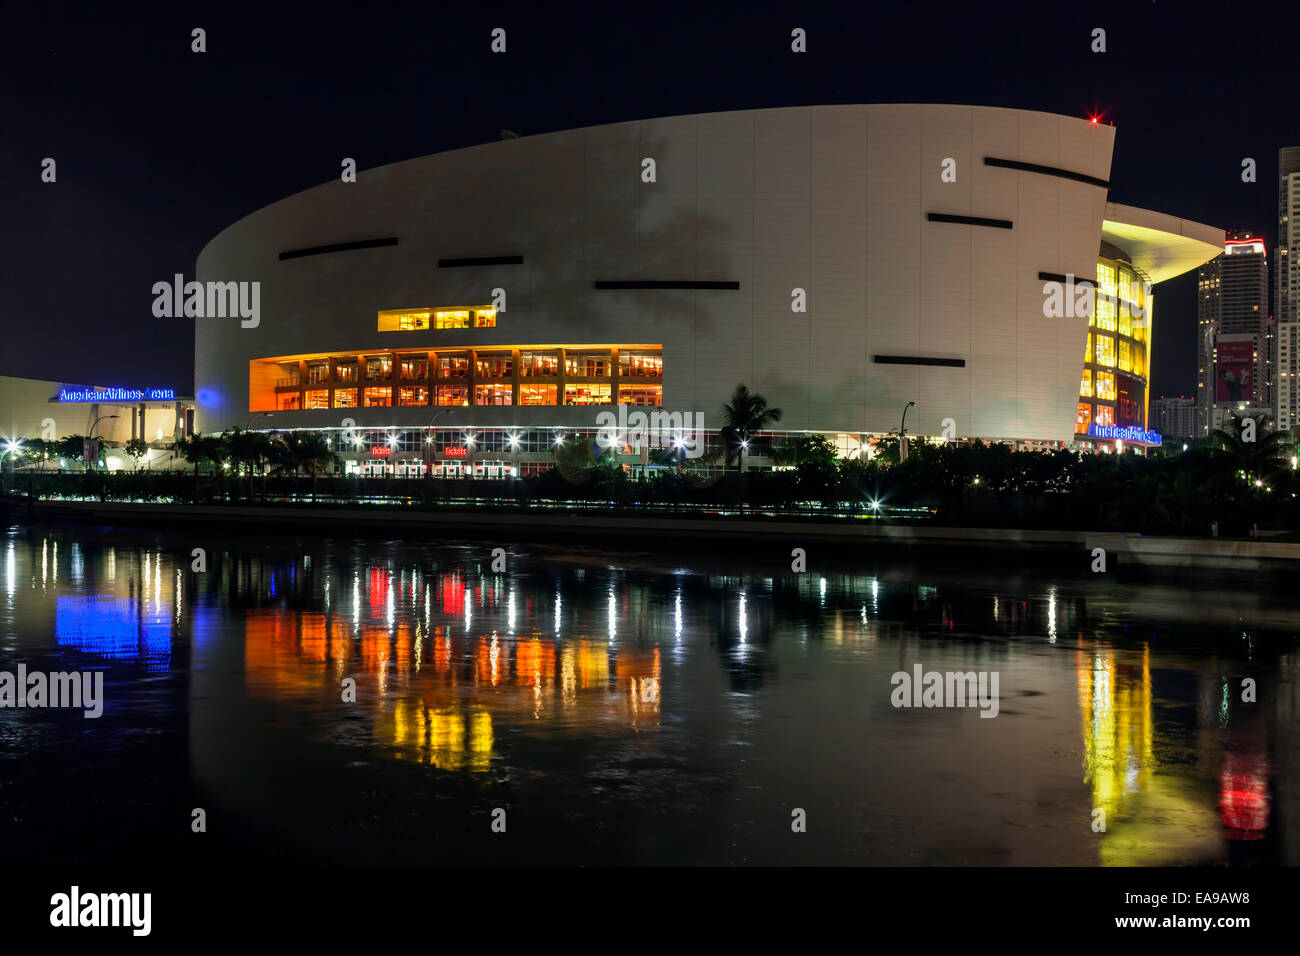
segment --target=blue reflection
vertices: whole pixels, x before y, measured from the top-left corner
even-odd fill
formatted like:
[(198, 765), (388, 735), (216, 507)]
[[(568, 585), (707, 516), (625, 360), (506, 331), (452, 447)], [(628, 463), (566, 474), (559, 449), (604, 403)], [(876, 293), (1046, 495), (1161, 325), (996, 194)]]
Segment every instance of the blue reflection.
[(111, 659), (137, 661), (149, 672), (165, 672), (169, 670), (171, 655), (171, 617), (163, 607), (155, 605), (146, 610), (137, 598), (120, 599), (110, 596), (91, 596), (67, 595), (57, 598), (55, 634), (59, 645)]

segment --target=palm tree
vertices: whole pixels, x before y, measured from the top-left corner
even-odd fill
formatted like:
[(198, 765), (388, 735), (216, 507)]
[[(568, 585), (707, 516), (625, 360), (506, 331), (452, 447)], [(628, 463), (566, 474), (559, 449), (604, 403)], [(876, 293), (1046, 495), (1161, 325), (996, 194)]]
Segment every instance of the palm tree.
[[(1287, 456), (1288, 447), (1284, 442), (1283, 433), (1266, 427), (1274, 421), (1268, 413), (1261, 413), (1253, 418), (1229, 411), (1223, 422), (1223, 427), (1214, 430), (1209, 437), (1215, 446), (1229, 454), (1248, 481), (1268, 479), (1280, 471)], [(1244, 437), (1252, 427), (1254, 432), (1252, 441), (1246, 441)]]
[(724, 424), (720, 431), (726, 452), (726, 465), (730, 465), (734, 453), (737, 459), (738, 474), (742, 470), (745, 451), (752, 446), (758, 453), (771, 454), (770, 441), (758, 433), (781, 419), (783, 413), (781, 409), (769, 407), (765, 398), (751, 391), (743, 384), (738, 384), (729, 402), (723, 405), (723, 416)]
[(198, 501), (199, 477), (199, 465), (208, 460), (216, 465), (222, 462), (227, 456), (226, 442), (220, 435), (204, 435), (196, 433), (190, 437), (180, 439), (177, 443), (177, 448), (188, 462), (194, 465), (195, 501)]
[(312, 477), (312, 499), (314, 500), (316, 488), (316, 479), (320, 468), (334, 461), (334, 453), (330, 448), (328, 440), (321, 433), (293, 431), (282, 436), (279, 454), (284, 466), (292, 469), (296, 477), (304, 467)]

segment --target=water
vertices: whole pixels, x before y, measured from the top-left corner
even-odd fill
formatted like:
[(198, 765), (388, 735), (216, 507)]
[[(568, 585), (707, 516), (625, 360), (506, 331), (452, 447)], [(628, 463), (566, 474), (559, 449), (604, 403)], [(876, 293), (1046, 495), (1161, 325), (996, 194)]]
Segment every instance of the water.
[[(797, 574), (741, 556), (655, 555), (616, 549), (510, 548), (504, 572), (493, 572), (490, 546), (72, 528), (12, 528), (0, 540), (0, 670), (103, 668), (107, 704), (98, 721), (74, 711), (0, 709), (0, 836), (10, 859), (70, 862), (556, 863), (974, 865), (1300, 864), (1300, 728), (1295, 601), (1256, 581), (1222, 587), (1126, 586), (1092, 575), (1061, 579), (864, 563)], [(922, 669), (999, 674), (998, 716), (981, 719), (979, 708), (895, 708), (891, 675)], [(207, 571), (191, 571), (194, 548), (207, 549)], [(1244, 678), (1255, 681), (1257, 702), (1242, 702)], [(344, 701), (347, 677), (355, 680), (355, 702)]]

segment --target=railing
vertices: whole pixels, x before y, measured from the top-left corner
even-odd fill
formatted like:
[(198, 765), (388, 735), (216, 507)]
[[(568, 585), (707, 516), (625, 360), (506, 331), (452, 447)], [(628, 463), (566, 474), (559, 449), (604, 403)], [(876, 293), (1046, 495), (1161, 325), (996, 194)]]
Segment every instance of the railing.
[(276, 379), (275, 388), (287, 388), (291, 387), (296, 388), (301, 386), (300, 380), (296, 377), (292, 377), (288, 378)]

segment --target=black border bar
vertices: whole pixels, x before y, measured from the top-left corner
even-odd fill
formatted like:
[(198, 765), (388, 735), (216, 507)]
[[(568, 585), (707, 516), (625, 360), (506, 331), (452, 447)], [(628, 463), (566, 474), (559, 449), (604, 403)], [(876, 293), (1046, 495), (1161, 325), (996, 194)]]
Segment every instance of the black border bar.
[(955, 367), (965, 367), (965, 360), (958, 358), (943, 358), (916, 356), (882, 355), (874, 355), (871, 360), (878, 364), (913, 365)]
[(1054, 176), (1107, 189), (1111, 188), (1109, 181), (1074, 171), (1048, 166), (986, 156), (984, 160), (984, 165)]
[(398, 244), (398, 240), (396, 237), (362, 240), (285, 251), (279, 254), (279, 259), (284, 260), (337, 252), (352, 251), (361, 249), (394, 246)]
[(1008, 220), (938, 213), (927, 213), (927, 220), (933, 222), (954, 223), (1005, 229), (1013, 229), (1013, 222)]

